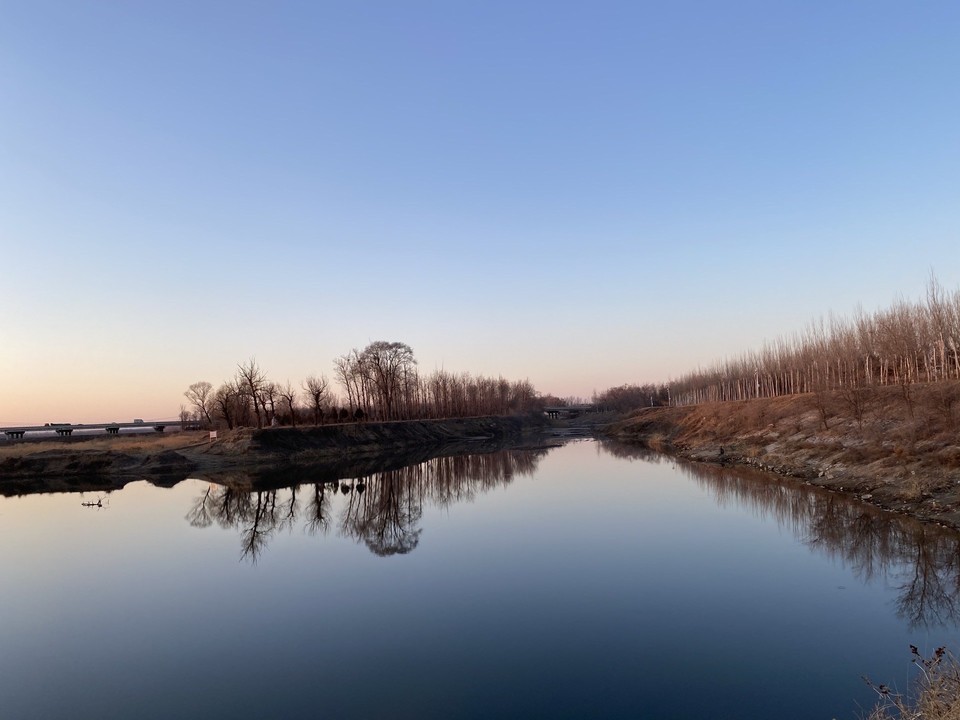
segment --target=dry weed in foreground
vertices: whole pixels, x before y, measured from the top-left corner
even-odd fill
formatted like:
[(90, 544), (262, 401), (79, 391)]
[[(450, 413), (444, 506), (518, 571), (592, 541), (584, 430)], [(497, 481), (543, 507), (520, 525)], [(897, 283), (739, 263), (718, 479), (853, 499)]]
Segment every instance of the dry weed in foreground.
[(909, 697), (895, 692), (885, 684), (875, 685), (865, 677), (867, 682), (882, 698), (867, 720), (960, 720), (960, 664), (953, 654), (940, 647), (928, 658), (921, 656), (917, 648), (910, 645), (914, 663), (921, 671), (914, 694)]

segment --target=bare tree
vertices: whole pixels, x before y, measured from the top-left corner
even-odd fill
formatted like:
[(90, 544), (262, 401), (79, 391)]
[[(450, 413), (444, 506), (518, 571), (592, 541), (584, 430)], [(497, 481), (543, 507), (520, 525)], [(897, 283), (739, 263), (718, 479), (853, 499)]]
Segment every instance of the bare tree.
[(322, 375), (319, 377), (311, 375), (304, 381), (303, 388), (307, 396), (313, 410), (314, 418), (314, 425), (319, 425), (323, 416), (322, 406), (326, 399), (328, 394), (328, 380)]
[(297, 398), (297, 390), (294, 389), (289, 380), (288, 380), (284, 386), (278, 389), (279, 396), (287, 405), (288, 410), (290, 414), (292, 427), (296, 427), (296, 410), (295, 405)]
[(376, 401), (381, 417), (385, 419), (396, 419), (399, 415), (399, 401), (403, 398), (407, 385), (414, 380), (416, 360), (410, 346), (400, 342), (377, 341), (369, 344), (361, 354), (364, 367), (368, 369), (376, 395)]
[(239, 396), (236, 383), (229, 381), (222, 384), (214, 393), (212, 401), (213, 407), (222, 418), (227, 425), (228, 429), (233, 429), (237, 422), (239, 411), (238, 406)]
[(253, 356), (246, 363), (238, 365), (236, 384), (244, 386), (252, 399), (258, 429), (263, 427), (263, 412), (261, 406), (262, 393), (266, 382), (266, 377), (264, 372), (257, 363)]
[(276, 424), (276, 408), (277, 400), (280, 399), (280, 387), (277, 383), (271, 382), (264, 382), (261, 396), (261, 404), (264, 409), (266, 417), (266, 421), (268, 425)]
[(337, 378), (347, 393), (347, 403), (350, 410), (359, 407), (369, 411), (372, 395), (372, 377), (367, 357), (362, 353), (354, 349), (345, 355), (335, 358), (334, 363)]
[(190, 385), (188, 390), (183, 393), (191, 403), (195, 409), (199, 419), (203, 420), (208, 427), (212, 425), (211, 411), (213, 407), (214, 401), (213, 387), (211, 383), (204, 381), (200, 381)]

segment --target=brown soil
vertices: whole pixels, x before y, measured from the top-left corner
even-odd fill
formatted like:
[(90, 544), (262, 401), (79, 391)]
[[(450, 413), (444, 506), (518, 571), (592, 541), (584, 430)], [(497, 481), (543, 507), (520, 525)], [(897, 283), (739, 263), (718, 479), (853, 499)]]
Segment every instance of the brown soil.
[(616, 439), (644, 445), (695, 460), (718, 463), (747, 464), (833, 490), (854, 494), (863, 500), (885, 508), (960, 529), (960, 405), (953, 407), (959, 389), (956, 383), (944, 382), (906, 388), (893, 387), (873, 388), (862, 397), (861, 423), (856, 421), (851, 401), (838, 394), (819, 398), (809, 395), (683, 407), (647, 408), (606, 427), (605, 432)]

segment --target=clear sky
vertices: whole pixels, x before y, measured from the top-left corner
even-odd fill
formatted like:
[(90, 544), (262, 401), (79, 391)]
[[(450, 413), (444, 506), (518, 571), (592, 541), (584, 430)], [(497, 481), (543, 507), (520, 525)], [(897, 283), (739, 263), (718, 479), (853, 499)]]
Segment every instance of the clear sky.
[(218, 384), (251, 355), (280, 383), (331, 370), (333, 357), (377, 339), (410, 343), (422, 367), (530, 379), (541, 392), (581, 396), (621, 383), (659, 381), (796, 331), (818, 316), (886, 306), (897, 297), (919, 298), (932, 268), (948, 290), (960, 287), (960, 2), (847, 1), (757, 2), (369, 1), (315, 2), (62, 2), (2, 0), (0, 9), (0, 424), (54, 421), (88, 422), (177, 416), (187, 384), (202, 379)]

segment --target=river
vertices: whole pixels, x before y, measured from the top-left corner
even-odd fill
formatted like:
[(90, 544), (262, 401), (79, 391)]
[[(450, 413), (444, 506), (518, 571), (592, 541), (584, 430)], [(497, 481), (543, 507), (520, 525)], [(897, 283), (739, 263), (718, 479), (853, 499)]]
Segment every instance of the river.
[(255, 478), (234, 477), (230, 486), (191, 478), (166, 489), (141, 480), (109, 494), (48, 494), (0, 498), (0, 716), (9, 719), (211, 718), (856, 718), (877, 698), (860, 676), (906, 688), (912, 677), (909, 644), (931, 653), (939, 644), (957, 648), (960, 588), (958, 535), (886, 514), (835, 495), (749, 470), (694, 465), (588, 439), (553, 447), (441, 458), (360, 478), (290, 487), (258, 487)]

